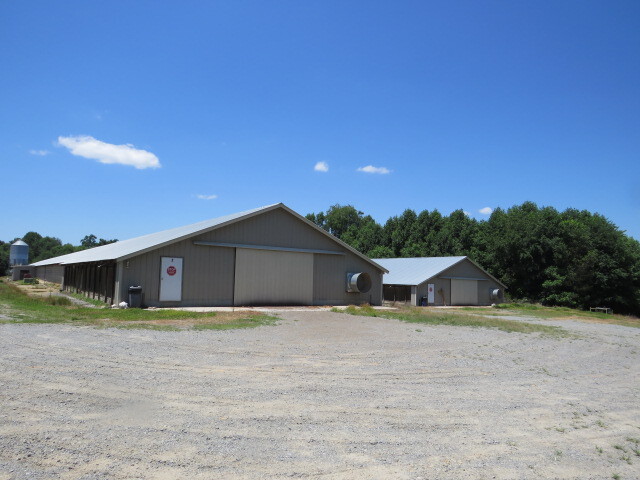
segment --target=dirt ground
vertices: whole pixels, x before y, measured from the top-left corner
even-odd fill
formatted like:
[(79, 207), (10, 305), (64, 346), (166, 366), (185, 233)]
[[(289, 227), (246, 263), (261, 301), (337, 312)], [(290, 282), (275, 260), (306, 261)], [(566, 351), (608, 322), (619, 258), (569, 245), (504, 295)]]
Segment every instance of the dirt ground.
[(395, 479), (578, 479), (640, 479), (640, 330), (623, 326), (564, 321), (553, 322), (577, 334), (567, 339), (462, 327), (420, 325), (320, 311), (286, 311), (278, 325), (237, 331), (159, 331), (104, 329), (66, 325), (0, 325), (0, 479), (95, 479), (252, 478)]

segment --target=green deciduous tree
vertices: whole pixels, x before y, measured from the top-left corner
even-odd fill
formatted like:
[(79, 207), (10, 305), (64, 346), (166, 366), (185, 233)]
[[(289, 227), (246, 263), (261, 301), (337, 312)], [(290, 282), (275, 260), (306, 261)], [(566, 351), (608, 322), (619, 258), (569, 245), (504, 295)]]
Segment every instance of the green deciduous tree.
[(360, 251), (374, 258), (468, 255), (507, 285), (509, 294), (514, 298), (572, 307), (607, 306), (621, 312), (640, 314), (640, 242), (627, 236), (603, 216), (570, 208), (561, 213), (551, 207), (538, 207), (534, 202), (525, 202), (505, 210), (496, 208), (487, 221), (476, 221), (459, 209), (444, 217), (436, 210), (425, 210), (416, 215), (415, 211), (407, 209), (399, 216), (391, 216), (382, 227), (370, 217), (350, 206), (333, 205), (326, 213), (311, 214), (307, 217)]

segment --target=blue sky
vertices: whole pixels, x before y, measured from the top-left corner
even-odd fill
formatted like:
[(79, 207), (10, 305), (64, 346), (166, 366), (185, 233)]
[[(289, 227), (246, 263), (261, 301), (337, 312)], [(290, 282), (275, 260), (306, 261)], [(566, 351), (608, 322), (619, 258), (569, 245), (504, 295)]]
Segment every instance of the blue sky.
[(571, 207), (600, 213), (640, 240), (640, 1), (624, 1), (285, 1), (41, 2), (0, 0), (0, 162), (4, 176), (4, 202), (0, 238), (6, 241), (32, 230), (75, 244), (86, 234), (123, 239), (281, 201), (300, 213), (324, 211), (333, 204), (351, 204), (382, 222), (407, 208), (448, 212), (461, 208), (477, 219), (488, 219), (487, 208), (507, 208), (528, 200), (562, 209)]

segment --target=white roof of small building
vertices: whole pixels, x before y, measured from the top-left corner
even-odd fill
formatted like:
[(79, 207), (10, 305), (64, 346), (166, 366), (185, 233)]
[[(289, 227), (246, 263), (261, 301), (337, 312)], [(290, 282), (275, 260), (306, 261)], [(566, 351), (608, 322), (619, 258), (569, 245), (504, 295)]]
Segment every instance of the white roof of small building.
[(19, 239), (13, 243), (12, 246), (28, 246), (23, 240)]
[(373, 264), (382, 271), (387, 272), (383, 267), (377, 264), (367, 257), (289, 208), (280, 203), (228, 215), (192, 224), (113, 243), (43, 260), (30, 265), (35, 266), (40, 266), (56, 264), (72, 264), (110, 260), (123, 260), (140, 254), (229, 224), (239, 220), (244, 219), (278, 208), (282, 208), (321, 232), (368, 262)]
[(472, 263), (481, 270), (488, 276), (504, 286), (504, 284), (488, 273), (478, 265), (466, 256), (452, 256), (448, 257), (429, 257), (407, 258), (388, 258), (374, 259), (372, 260), (387, 269), (389, 273), (384, 275), (383, 283), (390, 285), (419, 285), (436, 276), (466, 259)]

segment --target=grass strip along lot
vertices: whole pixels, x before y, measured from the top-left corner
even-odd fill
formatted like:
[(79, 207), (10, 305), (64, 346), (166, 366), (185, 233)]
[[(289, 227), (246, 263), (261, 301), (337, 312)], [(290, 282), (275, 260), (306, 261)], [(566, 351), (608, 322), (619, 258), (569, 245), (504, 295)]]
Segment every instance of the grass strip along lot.
[(182, 330), (186, 329), (207, 330), (221, 330), (256, 327), (263, 325), (274, 325), (278, 318), (255, 312), (213, 312), (201, 313), (173, 310), (117, 309), (76, 306), (67, 297), (53, 295), (41, 297), (31, 296), (10, 283), (0, 281), (0, 323), (69, 323), (99, 327), (133, 328), (163, 330)]
[(516, 303), (496, 305), (492, 308), (480, 307), (466, 307), (451, 309), (439, 309), (408, 307), (402, 306), (395, 310), (377, 310), (367, 305), (348, 307), (344, 310), (334, 310), (353, 315), (398, 319), (410, 323), (457, 326), (492, 328), (507, 332), (530, 333), (538, 333), (550, 336), (563, 337), (573, 336), (560, 326), (539, 324), (505, 317), (523, 317), (539, 320), (572, 320), (608, 324), (613, 324), (631, 327), (640, 328), (640, 319), (633, 317), (592, 312), (587, 312), (564, 307), (548, 307), (536, 304)]
[[(549, 319), (558, 320), (565, 319), (607, 324), (613, 324), (631, 327), (640, 328), (640, 319), (636, 317), (614, 314), (609, 314), (601, 312), (591, 312), (574, 309), (566, 307), (552, 307), (528, 303), (506, 303), (493, 306), (493, 309), (483, 309), (482, 315), (497, 315), (499, 316), (510, 315), (534, 317), (540, 319)], [(472, 307), (467, 307), (462, 310), (470, 312), (477, 312), (479, 309)]]
[(403, 307), (396, 311), (390, 310), (378, 310), (366, 305), (358, 307), (350, 306), (343, 310), (346, 314), (396, 319), (410, 323), (430, 325), (439, 325), (492, 328), (507, 332), (530, 333), (540, 333), (548, 336), (561, 337), (572, 335), (561, 327), (555, 326), (530, 323), (516, 320), (512, 320), (495, 317), (485, 317), (478, 315), (473, 315), (465, 312), (437, 310), (427, 308)]

